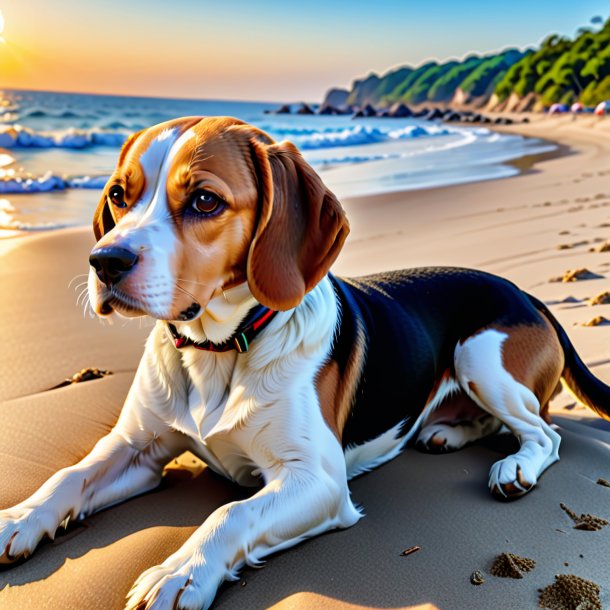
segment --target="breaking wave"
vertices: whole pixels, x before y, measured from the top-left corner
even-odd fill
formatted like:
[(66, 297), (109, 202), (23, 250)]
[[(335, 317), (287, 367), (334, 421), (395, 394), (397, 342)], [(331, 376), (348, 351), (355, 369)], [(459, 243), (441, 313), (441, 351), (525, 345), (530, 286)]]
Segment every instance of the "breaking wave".
[(0, 178), (0, 195), (9, 194), (42, 193), (72, 188), (89, 189), (102, 189), (110, 177), (106, 175), (91, 176), (87, 175), (77, 176), (63, 176), (48, 172), (40, 176), (27, 175), (6, 175)]
[(64, 130), (48, 131), (37, 131), (18, 124), (14, 125), (0, 125), (0, 148), (54, 148), (81, 149), (96, 146), (120, 147), (132, 132), (119, 130), (106, 130), (98, 128), (86, 129), (80, 129), (72, 128)]
[(372, 144), (429, 137), (450, 135), (463, 132), (448, 127), (433, 125), (427, 126), (411, 125), (398, 129), (383, 129), (377, 126), (363, 125), (356, 125), (344, 128), (313, 129), (309, 128), (279, 128), (272, 125), (266, 125), (262, 128), (278, 138), (290, 140), (302, 150), (307, 150)]

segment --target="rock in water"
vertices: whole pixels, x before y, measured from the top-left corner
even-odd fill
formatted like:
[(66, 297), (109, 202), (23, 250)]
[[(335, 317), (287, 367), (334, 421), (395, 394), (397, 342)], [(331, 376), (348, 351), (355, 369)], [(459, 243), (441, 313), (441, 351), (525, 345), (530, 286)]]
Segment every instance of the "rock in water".
[(296, 109), (296, 114), (303, 115), (312, 115), (315, 113), (309, 105), (305, 103), (301, 103), (301, 104), (297, 110)]
[(413, 112), (411, 110), (406, 104), (402, 103), (396, 102), (390, 108), (388, 112), (388, 116), (394, 118), (407, 118), (413, 116)]

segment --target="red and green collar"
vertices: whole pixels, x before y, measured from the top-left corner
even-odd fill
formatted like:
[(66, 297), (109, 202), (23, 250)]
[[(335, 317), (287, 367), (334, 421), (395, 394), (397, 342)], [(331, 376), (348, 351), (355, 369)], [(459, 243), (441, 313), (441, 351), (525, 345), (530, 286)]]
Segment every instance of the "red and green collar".
[(232, 350), (236, 350), (240, 353), (248, 352), (250, 344), (273, 319), (278, 312), (261, 305), (257, 305), (251, 310), (232, 336), (221, 343), (214, 343), (208, 340), (201, 342), (196, 342), (191, 339), (181, 335), (173, 324), (167, 322), (167, 327), (177, 349), (191, 346), (196, 349), (213, 352), (224, 352)]

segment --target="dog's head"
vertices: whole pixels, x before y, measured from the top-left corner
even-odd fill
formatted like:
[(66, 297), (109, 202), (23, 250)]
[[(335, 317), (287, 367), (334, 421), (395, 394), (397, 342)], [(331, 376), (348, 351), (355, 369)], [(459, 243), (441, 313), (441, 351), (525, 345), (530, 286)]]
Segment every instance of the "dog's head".
[(98, 241), (90, 256), (89, 290), (92, 307), (98, 315), (108, 315), (114, 310), (127, 316), (148, 315), (164, 320), (192, 320), (222, 291), (247, 281), (254, 298), (271, 309), (286, 310), (295, 306), (322, 279), (340, 251), (349, 229), (342, 206), (290, 142), (275, 143), (267, 134), (237, 119), (188, 117), (163, 123), (132, 135), (122, 149), (117, 166), (105, 188), (92, 223)]

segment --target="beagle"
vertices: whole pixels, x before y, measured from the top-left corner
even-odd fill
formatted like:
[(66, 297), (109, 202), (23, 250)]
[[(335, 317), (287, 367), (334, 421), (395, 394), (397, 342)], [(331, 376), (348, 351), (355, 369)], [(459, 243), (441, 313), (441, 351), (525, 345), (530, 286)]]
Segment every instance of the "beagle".
[(348, 480), (393, 458), (411, 441), (430, 452), (452, 451), (507, 426), (520, 442), (520, 450), (492, 465), (488, 487), (500, 498), (515, 498), (532, 490), (543, 471), (558, 459), (560, 436), (548, 423), (547, 406), (562, 380), (581, 401), (608, 419), (610, 412), (610, 389), (588, 371), (557, 321), (542, 303), (503, 279), (479, 271), (453, 268), (423, 268), (344, 280), (328, 273), (350, 229), (341, 205), (291, 143), (276, 143), (262, 131), (235, 119), (190, 117), (163, 123), (133, 135), (124, 146), (93, 219), (97, 243), (90, 256), (89, 295), (97, 315), (151, 316), (157, 320), (115, 428), (79, 463), (60, 471), (23, 503), (0, 512), (0, 562), (9, 563), (31, 554), (44, 535), (52, 537), (60, 524), (86, 516), (158, 486), (167, 461), (189, 449), (215, 471), (243, 485), (260, 487), (250, 498), (222, 506), (209, 517), (177, 552), (141, 575), (129, 594), (127, 609), (208, 609), (222, 581), (235, 578), (242, 564), (258, 564), (265, 556), (328, 530), (352, 526), (363, 516), (350, 499)]

